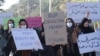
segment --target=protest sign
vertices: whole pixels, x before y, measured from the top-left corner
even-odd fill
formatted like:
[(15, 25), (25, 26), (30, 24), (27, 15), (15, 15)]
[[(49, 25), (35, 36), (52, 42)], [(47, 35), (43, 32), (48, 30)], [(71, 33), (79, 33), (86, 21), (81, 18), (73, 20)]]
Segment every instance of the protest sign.
[(35, 30), (31, 29), (12, 29), (12, 31), (11, 29), (14, 40), (17, 50), (31, 50), (36, 49), (34, 50), (43, 49), (38, 36)]
[(42, 18), (38, 16), (39, 17), (27, 17), (26, 20), (28, 24), (29, 28), (34, 28), (41, 27), (42, 23)]
[(11, 12), (0, 12), (0, 24), (4, 25), (4, 19), (7, 18), (12, 18), (13, 17), (13, 13)]
[(94, 51), (96, 51), (100, 50), (100, 31), (96, 32), (88, 34), (84, 34), (80, 35), (77, 42), (78, 42), (79, 49), (80, 53), (86, 53)]
[(72, 1), (72, 3), (70, 2), (68, 3), (67, 4), (67, 17), (69, 18), (73, 18), (75, 22), (81, 22), (81, 21), (85, 16), (86, 12), (89, 11), (90, 13), (89, 17), (87, 18), (92, 19), (93, 22), (100, 21), (100, 15), (99, 17), (100, 13), (100, 3), (98, 2), (87, 2), (81, 3), (83, 2), (77, 2), (73, 3)]
[(45, 13), (44, 16), (44, 25), (45, 33), (46, 45), (50, 45), (59, 44), (67, 44), (67, 38), (66, 27), (66, 23), (64, 21), (65, 17), (63, 12), (58, 12), (56, 13)]

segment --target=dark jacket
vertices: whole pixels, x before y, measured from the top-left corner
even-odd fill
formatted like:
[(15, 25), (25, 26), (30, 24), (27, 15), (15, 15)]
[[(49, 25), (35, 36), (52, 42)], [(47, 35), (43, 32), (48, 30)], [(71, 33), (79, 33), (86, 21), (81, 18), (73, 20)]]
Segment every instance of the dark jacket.
[[(84, 27), (84, 23), (87, 21), (90, 21), (86, 18), (84, 18), (79, 26), (80, 30), (80, 34), (86, 34), (94, 32), (94, 29), (92, 27), (88, 26), (89, 27)], [(96, 53), (95, 52), (91, 52), (89, 53), (84, 53), (83, 56), (87, 56), (91, 55), (92, 56), (96, 56)]]
[(30, 50), (28, 51), (29, 50), (25, 51), (17, 51), (16, 48), (15, 43), (13, 39), (13, 37), (11, 33), (11, 32), (8, 31), (10, 30), (5, 30), (5, 38), (7, 41), (7, 43), (4, 49), (4, 51), (6, 55), (6, 56), (10, 56), (9, 55), (11, 51), (13, 52), (13, 56), (24, 56), (30, 54), (29, 56), (31, 56), (31, 51)]
[(85, 34), (94, 32), (94, 29), (92, 27), (88, 26), (89, 27), (84, 27), (84, 23), (87, 22), (88, 22), (90, 21), (86, 18), (84, 18), (80, 24), (79, 26), (80, 30), (81, 35), (82, 34)]
[(10, 56), (9, 55), (11, 51), (14, 53), (16, 49), (15, 44), (13, 38), (11, 34), (12, 33), (8, 31), (10, 30), (5, 30), (4, 35), (7, 42), (6, 45), (3, 50), (4, 50), (6, 56)]
[(39, 34), (39, 38), (41, 42), (44, 49), (44, 54), (43, 52), (42, 56), (56, 56), (54, 49), (52, 46), (47, 46), (45, 40), (45, 36), (42, 36), (41, 33), (44, 32), (44, 28), (42, 26), (42, 29)]

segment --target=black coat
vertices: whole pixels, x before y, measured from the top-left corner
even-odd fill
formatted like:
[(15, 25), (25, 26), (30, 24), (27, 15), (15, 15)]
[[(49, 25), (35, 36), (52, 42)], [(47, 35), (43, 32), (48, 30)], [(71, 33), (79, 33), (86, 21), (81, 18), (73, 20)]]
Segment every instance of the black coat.
[[(6, 45), (3, 50), (4, 50), (6, 56), (9, 56), (10, 53), (12, 51), (13, 52), (13, 56), (22, 56), (22, 53), (23, 51), (18, 51), (16, 50), (16, 47), (13, 39), (13, 37), (12, 35), (11, 32), (9, 32), (9, 30), (5, 30), (5, 38), (7, 41)], [(29, 52), (31, 52), (32, 55), (32, 52), (30, 51)], [(24, 52), (26, 52), (24, 51)], [(33, 56), (31, 55), (31, 56)]]
[(4, 51), (6, 56), (10, 56), (9, 55), (12, 50), (13, 54), (16, 50), (15, 44), (13, 38), (11, 34), (12, 33), (8, 31), (10, 30), (5, 30), (4, 35), (7, 42), (6, 45), (3, 50)]
[(84, 28), (80, 28), (81, 32), (81, 33), (86, 34), (94, 32), (94, 29), (90, 27), (82, 27)]

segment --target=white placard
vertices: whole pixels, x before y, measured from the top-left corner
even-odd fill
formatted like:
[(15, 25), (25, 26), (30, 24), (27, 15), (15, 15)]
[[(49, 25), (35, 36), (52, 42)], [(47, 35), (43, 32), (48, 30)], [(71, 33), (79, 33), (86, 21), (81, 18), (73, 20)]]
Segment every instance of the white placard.
[(11, 12), (1, 12), (0, 15), (0, 24), (4, 25), (4, 19), (7, 18), (12, 18), (13, 17), (13, 13)]
[(89, 19), (91, 19), (95, 22), (96, 21), (100, 21), (100, 3), (98, 2), (83, 2), (85, 3), (80, 2), (70, 3), (71, 2), (67, 3), (67, 16), (68, 18), (72, 18), (76, 21), (74, 22), (81, 22), (81, 21), (85, 16), (86, 12), (89, 11), (90, 12)]
[(91, 51), (96, 51), (100, 50), (100, 31), (98, 32), (91, 33), (89, 34), (84, 34), (80, 35), (77, 42), (78, 42), (78, 44), (79, 50), (81, 54), (84, 53), (93, 52)]
[(31, 29), (12, 29), (12, 31), (11, 29), (14, 40), (17, 50), (31, 50), (36, 49), (34, 50), (43, 49), (42, 46), (42, 44), (41, 44), (38, 36), (35, 30)]

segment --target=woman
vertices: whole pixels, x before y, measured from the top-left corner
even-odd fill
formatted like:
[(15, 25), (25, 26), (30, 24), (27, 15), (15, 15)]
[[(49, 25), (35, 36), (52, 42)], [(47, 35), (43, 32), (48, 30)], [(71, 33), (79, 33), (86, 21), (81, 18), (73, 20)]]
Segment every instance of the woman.
[(7, 38), (6, 37), (7, 41), (9, 39), (8, 35), (11, 35), (11, 28), (15, 28), (15, 24), (13, 20), (11, 19), (10, 19), (7, 24), (7, 29), (5, 31), (5, 35)]
[(3, 50), (4, 51), (6, 56), (10, 56), (9, 55), (12, 49), (14, 49), (13, 45), (12, 47), (13, 41), (13, 39), (11, 33), (11, 28), (14, 28), (15, 26), (14, 21), (11, 19), (10, 19), (7, 24), (7, 30), (5, 30), (4, 34), (5, 38), (7, 41), (6, 45)]
[[(94, 30), (90, 25), (89, 27), (89, 22), (88, 18), (84, 18), (79, 26), (80, 30), (81, 30), (80, 34), (86, 34), (94, 32)], [(95, 52), (89, 52), (91, 53), (87, 53), (83, 54), (83, 56), (87, 56), (91, 55), (92, 56), (96, 56)]]
[(67, 27), (66, 25), (67, 29), (67, 38), (66, 38), (68, 42), (68, 44), (64, 46), (63, 45), (63, 49), (64, 53), (63, 51), (64, 55), (62, 56), (80, 56), (77, 44), (77, 40), (79, 32), (79, 29), (76, 25), (72, 19), (73, 18), (68, 18), (67, 20), (66, 18), (66, 23)]
[(45, 40), (45, 34), (43, 25), (42, 24), (42, 29), (40, 33), (40, 40), (44, 48), (44, 50), (41, 54), (41, 56), (56, 56), (54, 51), (53, 46), (49, 46), (51, 45), (47, 46)]
[(24, 28), (24, 29), (28, 28), (28, 24), (25, 19), (21, 19), (19, 22), (19, 28)]
[[(16, 56), (32, 56), (32, 51), (30, 50), (23, 50), (19, 51), (15, 51), (17, 52), (13, 55)], [(19, 22), (19, 28), (23, 29), (27, 29), (28, 27), (28, 26), (27, 22), (23, 19), (22, 18)]]

